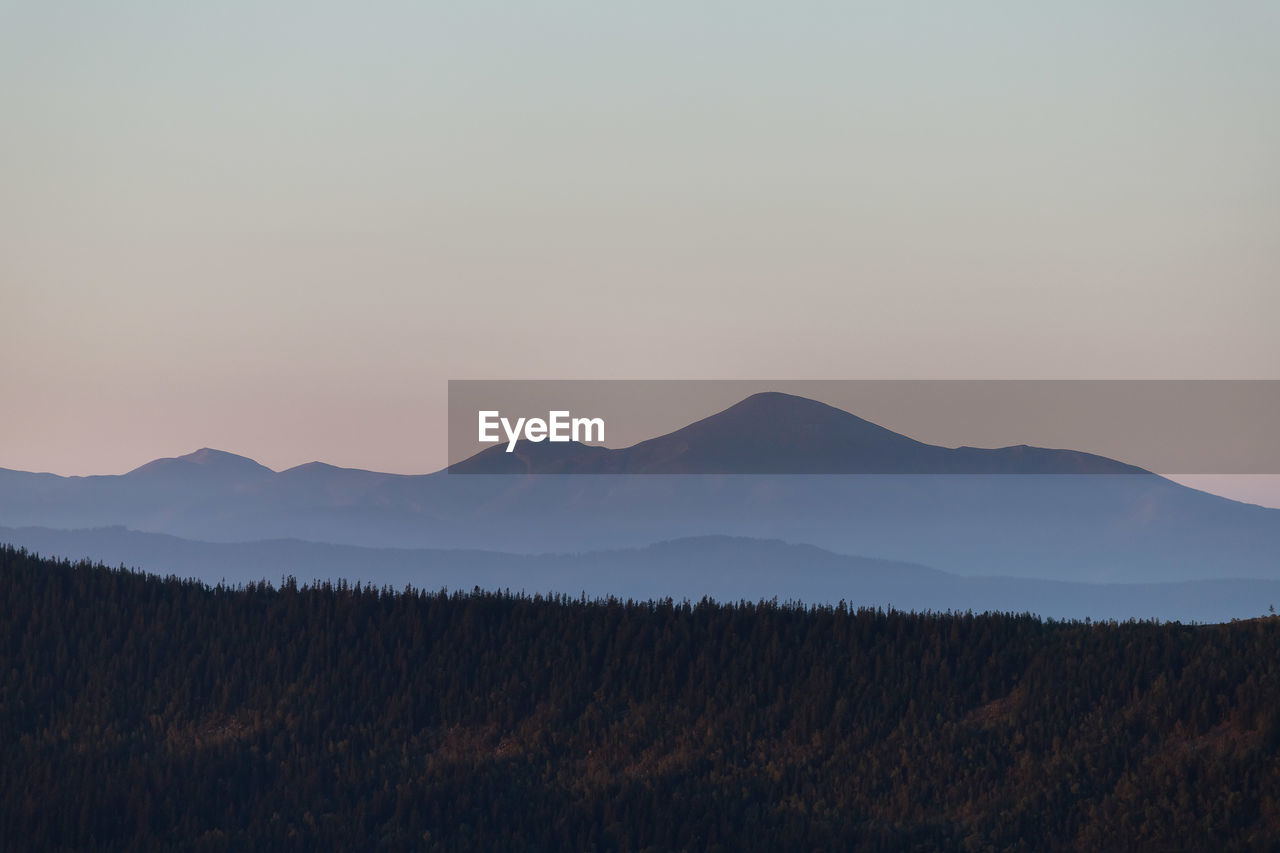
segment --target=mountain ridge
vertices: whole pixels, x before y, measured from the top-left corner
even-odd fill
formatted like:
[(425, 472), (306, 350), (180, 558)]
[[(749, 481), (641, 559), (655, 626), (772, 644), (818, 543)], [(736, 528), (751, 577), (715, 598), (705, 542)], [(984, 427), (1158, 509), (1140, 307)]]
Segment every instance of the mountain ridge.
[[(403, 474), (336, 465), (316, 460), (277, 471), (235, 452), (205, 447), (180, 456), (155, 458), (121, 475), (83, 475), (79, 478), (213, 472), (265, 477), (320, 472), (376, 475), (382, 477), (422, 477), (440, 473), (531, 474), (849, 474), (992, 474), (1101, 473), (1152, 474), (1137, 466), (1088, 452), (1022, 444), (992, 448), (927, 444), (820, 401), (780, 392), (760, 392), (678, 429), (618, 449), (575, 442), (517, 442), (512, 453), (501, 443), (429, 474)], [(39, 473), (0, 468), (13, 473)]]
[(924, 443), (820, 401), (780, 392), (758, 392), (725, 409), (670, 432), (618, 449), (569, 442), (561, 443), (518, 441), (512, 453), (503, 444), (488, 448), (446, 468), (450, 473), (475, 474), (984, 474), (1152, 474), (1144, 469), (1095, 454), (1066, 449), (1041, 448), (1023, 444), (1000, 448), (948, 447)]
[[(521, 443), (513, 455), (492, 447), (459, 464), (497, 460), (516, 476), (467, 476), (445, 469), (423, 475), (400, 475), (309, 462), (277, 473), (245, 457), (207, 449), (127, 474), (73, 478), (0, 470), (0, 525), (80, 529), (115, 525), (215, 543), (284, 538), (374, 548), (489, 549), (522, 553), (596, 551), (704, 534), (743, 535), (806, 543), (831, 551), (918, 563), (961, 575), (1003, 575), (1042, 579), (1141, 582), (1228, 578), (1280, 579), (1280, 511), (1199, 492), (1126, 464), (1075, 452), (1016, 446), (995, 449), (941, 448), (916, 441), (814, 400), (775, 394), (752, 397), (674, 432), (625, 448)], [(773, 471), (796, 469), (833, 453), (854, 469), (870, 453), (896, 460), (895, 474), (678, 473), (689, 470), (725, 471), (779, 436), (801, 436), (772, 458)], [(990, 471), (992, 459), (1021, 476), (974, 474), (974, 457)], [(600, 476), (544, 476), (579, 470)], [(632, 476), (638, 470), (670, 472), (664, 476)], [(925, 464), (953, 473), (918, 473)], [(726, 456), (714, 457), (723, 439)]]
[(194, 471), (216, 472), (220, 474), (273, 474), (277, 472), (248, 457), (222, 450), (203, 447), (195, 451), (181, 456), (158, 458), (131, 470), (121, 476), (147, 476), (175, 471), (186, 473)]
[(740, 536), (706, 535), (654, 542), (644, 546), (575, 553), (516, 554), (484, 550), (368, 548), (285, 539), (238, 543), (210, 543), (116, 527), (87, 530), (0, 527), (0, 541), (46, 555), (75, 560), (83, 558), (136, 568), (163, 576), (194, 577), (209, 585), (253, 583), (264, 579), (276, 584), (292, 576), (303, 582), (343, 579), (381, 587), (460, 590), (485, 589), (659, 600), (699, 600), (705, 596), (721, 602), (770, 600), (877, 607), (919, 611), (1031, 612), (1045, 617), (1106, 619), (1153, 618), (1169, 621), (1219, 622), (1261, 616), (1269, 603), (1280, 603), (1280, 580), (1225, 579), (1138, 584), (1109, 584), (1002, 577), (964, 577), (912, 562), (836, 553), (809, 544)]

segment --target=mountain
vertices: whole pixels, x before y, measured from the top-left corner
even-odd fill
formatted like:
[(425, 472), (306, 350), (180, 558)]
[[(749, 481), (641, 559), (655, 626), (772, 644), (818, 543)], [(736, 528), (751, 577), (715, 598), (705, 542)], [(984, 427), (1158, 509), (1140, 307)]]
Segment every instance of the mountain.
[(1148, 474), (1143, 469), (1096, 455), (1075, 451), (1019, 446), (991, 449), (969, 447), (949, 448), (925, 444), (818, 401), (778, 392), (754, 394), (729, 408), (665, 435), (615, 450), (576, 443), (518, 442), (515, 450), (508, 453), (505, 445), (496, 445), (452, 466), (450, 472), (468, 474), (737, 474), (885, 474)]
[(136, 479), (152, 479), (159, 478), (184, 481), (200, 481), (243, 482), (270, 477), (274, 474), (272, 470), (249, 458), (206, 447), (181, 457), (156, 459), (131, 471), (125, 476)]
[(1117, 461), (1075, 451), (1034, 448), (947, 448), (921, 443), (819, 402), (781, 394), (761, 394), (667, 435), (621, 449), (521, 442), (514, 454), (493, 447), (449, 469), (427, 475), (394, 475), (312, 463), (276, 473), (243, 457), (211, 450), (146, 465), (120, 476), (69, 477), (0, 470), (0, 525), (77, 529), (113, 526), (214, 542), (290, 539), (376, 548), (508, 551), (518, 553), (599, 551), (646, 546), (657, 541), (712, 535), (744, 536), (810, 544), (832, 552), (920, 564), (959, 575), (997, 575), (1072, 582), (1143, 583), (1241, 578), (1280, 580), (1280, 512), (1202, 493)]
[(245, 584), (265, 579), (277, 584), (290, 575), (302, 582), (344, 579), (380, 587), (461, 590), (480, 589), (648, 599), (700, 600), (705, 596), (722, 602), (771, 600), (878, 607), (918, 611), (1030, 612), (1051, 618), (1140, 619), (1217, 622), (1263, 615), (1270, 604), (1280, 604), (1280, 581), (1234, 579), (1150, 584), (1094, 584), (998, 577), (962, 577), (912, 563), (836, 554), (812, 546), (740, 537), (706, 536), (656, 543), (647, 547), (583, 553), (521, 555), (479, 550), (373, 549), (288, 540), (241, 543), (207, 543), (116, 528), (70, 531), (37, 528), (0, 528), (0, 541), (48, 556), (96, 560), (209, 583)]

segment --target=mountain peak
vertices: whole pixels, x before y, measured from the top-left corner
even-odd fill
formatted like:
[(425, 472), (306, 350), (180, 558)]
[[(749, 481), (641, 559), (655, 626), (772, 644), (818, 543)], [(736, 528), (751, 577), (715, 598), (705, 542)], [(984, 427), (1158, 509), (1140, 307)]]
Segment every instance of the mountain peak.
[(779, 392), (761, 392), (750, 396), (721, 411), (667, 435), (639, 443), (626, 451), (631, 470), (670, 473), (825, 473), (865, 471), (884, 465), (896, 466), (902, 458), (931, 447), (818, 400)]
[(793, 409), (842, 411), (834, 407), (811, 398), (777, 391), (763, 391), (752, 394), (730, 407), (726, 411), (737, 409), (765, 409), (774, 410)]
[(201, 465), (220, 464), (238, 464), (249, 463), (255, 465), (260, 465), (256, 461), (246, 457), (213, 448), (203, 447), (191, 453), (175, 458)]
[(1023, 446), (1004, 448), (950, 448), (924, 443), (814, 399), (778, 392), (761, 392), (750, 396), (725, 409), (675, 431), (620, 449), (521, 442), (513, 454), (500, 447), (489, 448), (449, 468), (453, 473), (532, 474), (594, 473), (601, 474), (1040, 474), (1148, 473), (1141, 469), (1092, 454)]
[(212, 474), (220, 476), (266, 476), (274, 473), (271, 469), (247, 457), (208, 447), (203, 447), (191, 453), (176, 457), (169, 457), (154, 460), (128, 472), (127, 476), (141, 475), (148, 476), (171, 474), (206, 476)]
[(687, 429), (702, 424), (714, 424), (719, 428), (729, 427), (739, 431), (745, 427), (767, 425), (772, 428), (792, 429), (805, 426), (810, 432), (830, 427), (842, 432), (855, 431), (862, 440), (871, 439), (918, 442), (855, 415), (850, 412), (814, 399), (780, 392), (760, 392), (746, 398), (730, 407), (690, 425)]

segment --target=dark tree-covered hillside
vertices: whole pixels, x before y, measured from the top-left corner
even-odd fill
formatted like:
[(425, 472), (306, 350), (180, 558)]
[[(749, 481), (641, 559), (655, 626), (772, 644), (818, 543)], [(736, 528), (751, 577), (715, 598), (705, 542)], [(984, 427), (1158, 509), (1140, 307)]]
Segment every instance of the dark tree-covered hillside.
[(641, 603), (283, 583), (234, 589), (42, 558), (0, 547), (0, 850), (890, 850), (1280, 850), (1280, 619), (1209, 626), (1055, 623), (1024, 615), (921, 614), (761, 603)]

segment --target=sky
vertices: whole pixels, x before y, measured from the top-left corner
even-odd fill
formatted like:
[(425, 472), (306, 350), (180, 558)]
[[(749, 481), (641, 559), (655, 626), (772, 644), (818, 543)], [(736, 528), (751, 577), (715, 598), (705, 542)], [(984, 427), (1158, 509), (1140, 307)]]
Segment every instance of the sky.
[(844, 379), (849, 378), (1278, 378), (1280, 334), (1280, 7), (1273, 3), (600, 3), (44, 2), (0, 0), (0, 467), (68, 474), (113, 473), (208, 445), (250, 456), (276, 469), (311, 461), (415, 474), (445, 462), (447, 379), (580, 378)]

